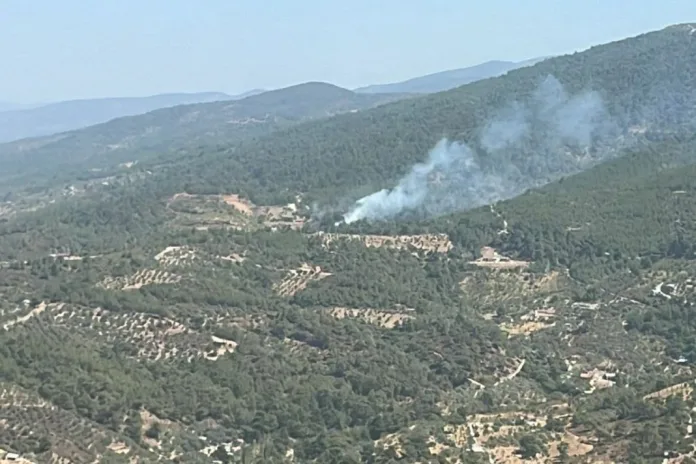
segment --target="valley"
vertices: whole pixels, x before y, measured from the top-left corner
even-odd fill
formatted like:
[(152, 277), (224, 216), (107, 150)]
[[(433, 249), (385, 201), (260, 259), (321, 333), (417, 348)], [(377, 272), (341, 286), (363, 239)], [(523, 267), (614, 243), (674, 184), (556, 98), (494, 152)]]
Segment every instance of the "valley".
[[(660, 91), (679, 81), (692, 90), (696, 47), (688, 28), (672, 27), (511, 71), (507, 74), (425, 97), (379, 101), (319, 85), (283, 92), (234, 102), (235, 124), (212, 137), (205, 128), (231, 114), (212, 103), (176, 109), (92, 127), (17, 158), (4, 146), (18, 176), (35, 180), (9, 186), (0, 210), (0, 449), (33, 463), (484, 463), (690, 463), (696, 458), (693, 431), (696, 337), (693, 309), (696, 299), (696, 142), (690, 92), (683, 93), (683, 111), (660, 112)], [(571, 96), (581, 93), (591, 81), (620, 129), (596, 145), (578, 146), (577, 136), (561, 150), (530, 135), (504, 151), (478, 147), (477, 167), (458, 177), (442, 167), (437, 176), (422, 176), (428, 189), (446, 188), (451, 180), (496, 179), (505, 162), (517, 165), (524, 192), (480, 204), (455, 204), (464, 190), (453, 190), (439, 212), (415, 210), (371, 221), (339, 222), (357, 199), (399, 185), (443, 135), (482, 146), (478, 131), (510, 100), (539, 102), (534, 90), (553, 74)], [(130, 138), (148, 132), (150, 118), (174, 118), (163, 131), (181, 132), (181, 139), (161, 138), (163, 152), (146, 152), (148, 143)], [(116, 135), (135, 146), (107, 157), (101, 130)], [(265, 121), (263, 112), (283, 120), (254, 133), (235, 131)]]

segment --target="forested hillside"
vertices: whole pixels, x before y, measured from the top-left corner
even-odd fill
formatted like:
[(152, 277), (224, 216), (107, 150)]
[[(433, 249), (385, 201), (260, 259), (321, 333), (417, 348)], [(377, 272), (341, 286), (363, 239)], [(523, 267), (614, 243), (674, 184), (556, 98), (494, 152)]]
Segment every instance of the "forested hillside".
[[(49, 194), (39, 189), (26, 196), (12, 194), (0, 207), (0, 448), (37, 463), (482, 463), (691, 463), (696, 457), (693, 426), (696, 350), (693, 306), (696, 302), (696, 140), (686, 92), (668, 106), (658, 92), (689, 87), (694, 47), (689, 27), (681, 26), (559, 58), (454, 91), (306, 124), (228, 146), (203, 146), (193, 158), (131, 166), (132, 173), (68, 194), (59, 201), (47, 197), (30, 207), (27, 199)], [(517, 197), (466, 210), (333, 225), (345, 208), (317, 216), (313, 200), (333, 204), (393, 184), (443, 135), (466, 140), (487, 156), (478, 160), (483, 168), (520, 161), (540, 147), (530, 170), (518, 172), (520, 180), (536, 173), (548, 180)], [(578, 136), (555, 145), (544, 141), (556, 126), (532, 123), (526, 151), (510, 157), (477, 133), (504, 108), (513, 96), (541, 115), (546, 100), (534, 96), (550, 73), (574, 96), (589, 87), (602, 94), (601, 121), (616, 122), (620, 130), (590, 142)], [(585, 171), (550, 182), (550, 174), (571, 171), (557, 160), (583, 156), (582, 143), (590, 143), (585, 163), (568, 164)], [(558, 98), (563, 114), (582, 100)], [(437, 172), (430, 184), (447, 185), (447, 172)]]
[[(601, 138), (606, 144), (592, 147), (598, 159), (613, 156), (611, 149), (617, 140), (640, 137), (661, 137), (666, 132), (688, 130), (696, 120), (696, 79), (696, 38), (687, 26), (674, 26), (667, 29), (609, 44), (595, 47), (581, 53), (548, 59), (534, 66), (515, 70), (504, 76), (480, 81), (443, 93), (397, 102), (363, 113), (342, 115), (327, 120), (304, 124), (194, 160), (175, 165), (162, 176), (163, 182), (200, 192), (225, 191), (231, 189), (251, 195), (259, 202), (275, 201), (279, 191), (287, 188), (291, 195), (303, 191), (322, 203), (329, 197), (347, 195), (352, 197), (390, 186), (415, 163), (423, 161), (431, 148), (444, 136), (474, 145), (480, 145), (481, 133), (489, 122), (494, 121), (512, 104), (529, 100), (548, 76), (554, 76), (568, 95), (575, 96), (587, 91), (597, 91), (608, 114), (606, 122), (618, 139)], [(538, 135), (518, 144), (519, 150), (494, 152), (478, 146), (481, 160), (492, 169), (511, 163), (527, 177), (556, 177), (575, 172), (578, 164), (575, 158), (550, 166), (526, 163), (527, 159), (540, 148), (544, 149), (545, 138)]]
[(401, 95), (357, 95), (350, 91), (325, 83), (308, 83), (292, 87), (263, 93), (242, 99), (176, 106), (157, 110), (141, 115), (120, 118), (83, 129), (40, 138), (22, 140), (0, 146), (1, 177), (21, 175), (22, 182), (32, 182), (31, 174), (39, 178), (62, 173), (93, 172), (92, 177), (104, 177), (102, 170), (115, 167), (120, 163), (142, 162), (155, 159), (159, 160), (179, 156), (186, 158), (197, 155), (202, 149), (211, 150), (217, 145), (228, 146), (248, 137), (262, 135), (304, 120), (325, 118), (334, 114), (368, 108), (404, 97)]
[(443, 71), (394, 83), (372, 85), (355, 89), (356, 93), (412, 93), (425, 94), (446, 91), (479, 80), (501, 75), (511, 70), (532, 65), (544, 59), (540, 58), (520, 62), (500, 61), (490, 61), (466, 68)]
[(269, 211), (234, 196), (178, 196), (161, 205), (131, 191), (89, 203), (85, 199), (10, 219), (0, 229), (4, 262), (2, 334), (4, 419), (12, 426), (0, 437), (5, 447), (48, 463), (47, 450), (78, 462), (120, 462), (137, 456), (142, 461), (211, 462), (432, 462), (486, 462), (487, 454), (503, 462), (553, 462), (610, 462), (660, 462), (665, 452), (688, 457), (694, 442), (689, 431), (696, 329), (684, 320), (693, 298), (694, 171), (677, 166), (693, 158), (696, 144), (690, 139), (654, 144), (618, 160), (503, 203), (423, 223), (355, 225), (356, 236), (301, 231), (283, 219), (295, 210)]

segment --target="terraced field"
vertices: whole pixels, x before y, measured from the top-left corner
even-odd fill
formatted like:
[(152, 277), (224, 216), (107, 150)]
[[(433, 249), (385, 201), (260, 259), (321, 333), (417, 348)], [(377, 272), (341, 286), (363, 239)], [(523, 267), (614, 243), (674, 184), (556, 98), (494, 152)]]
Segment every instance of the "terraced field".
[(439, 253), (446, 253), (452, 249), (453, 245), (446, 234), (399, 235), (395, 236), (377, 235), (369, 235), (347, 234), (318, 232), (320, 233), (312, 234), (326, 247), (330, 247), (334, 242), (353, 241), (361, 243), (368, 247), (385, 248), (399, 250), (415, 250)]
[(338, 319), (342, 319), (346, 318), (355, 319), (387, 329), (392, 329), (401, 325), (410, 320), (414, 319), (414, 316), (408, 313), (415, 310), (399, 310), (391, 311), (372, 309), (366, 309), (346, 308), (336, 307), (328, 310), (331, 315)]
[(0, 382), (0, 442), (22, 442), (26, 448), (17, 450), (24, 454), (31, 453), (37, 456), (41, 462), (62, 463), (97, 462), (118, 455), (127, 455), (132, 462), (140, 462), (144, 459), (152, 459), (156, 457), (134, 443), (124, 443), (114, 432), (44, 400), (32, 393), (23, 390)]
[(178, 283), (182, 280), (182, 276), (170, 273), (166, 271), (153, 269), (140, 270), (129, 276), (107, 277), (98, 284), (99, 287), (111, 290), (121, 290), (125, 291), (132, 290), (136, 290), (149, 285), (169, 285)]
[(278, 295), (285, 297), (293, 296), (308, 286), (311, 282), (320, 280), (328, 277), (332, 274), (323, 271), (319, 266), (312, 266), (305, 263), (300, 268), (289, 271), (281, 281), (274, 286), (274, 288)]
[[(49, 304), (42, 303), (26, 316), (5, 324), (5, 330), (52, 330), (63, 329), (80, 333), (84, 337), (92, 338), (105, 345), (119, 347), (135, 359), (149, 362), (184, 361), (188, 362), (200, 358), (215, 360), (226, 353), (234, 352), (235, 342), (196, 331), (177, 321), (159, 316), (139, 313), (115, 312), (97, 308), (89, 308), (61, 303)], [(216, 323), (221, 323), (219, 316)], [(211, 318), (211, 325), (215, 323)]]

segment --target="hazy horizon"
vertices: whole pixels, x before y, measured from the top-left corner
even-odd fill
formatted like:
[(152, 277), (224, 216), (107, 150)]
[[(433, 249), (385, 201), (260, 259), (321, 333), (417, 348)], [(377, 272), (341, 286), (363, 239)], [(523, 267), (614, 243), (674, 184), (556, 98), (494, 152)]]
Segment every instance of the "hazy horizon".
[(696, 2), (681, 0), (659, 2), (617, 0), (591, 3), (571, 0), (560, 6), (549, 0), (536, 0), (516, 9), (510, 0), (495, 0), (479, 5), (466, 5), (456, 0), (436, 0), (428, 2), (386, 0), (378, 3), (365, 0), (332, 3), (309, 0), (294, 2), (271, 0), (262, 5), (248, 1), (230, 2), (211, 0), (204, 6), (180, 0), (142, 2), (109, 0), (93, 4), (70, 0), (61, 2), (8, 0), (4, 3), (0, 17), (0, 51), (5, 61), (5, 71), (0, 79), (0, 102), (35, 104), (80, 99), (146, 96), (175, 93), (223, 92), (233, 96), (255, 89), (276, 89), (310, 81), (328, 82), (348, 89), (400, 81), (447, 70), (468, 67), (495, 60), (518, 62), (542, 56), (560, 55), (696, 19)]

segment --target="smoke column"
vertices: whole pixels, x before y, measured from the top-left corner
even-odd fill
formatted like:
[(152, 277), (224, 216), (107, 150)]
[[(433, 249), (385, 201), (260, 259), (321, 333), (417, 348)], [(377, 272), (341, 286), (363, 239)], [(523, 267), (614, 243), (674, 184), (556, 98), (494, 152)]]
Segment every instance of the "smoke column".
[(347, 224), (361, 220), (376, 221), (390, 219), (409, 211), (434, 216), (476, 207), (518, 195), (528, 188), (542, 185), (564, 176), (578, 172), (612, 156), (612, 152), (592, 153), (609, 138), (615, 139), (617, 127), (609, 116), (598, 93), (586, 91), (570, 98), (559, 81), (552, 76), (547, 76), (524, 103), (513, 102), (503, 109), (481, 129), (478, 144), (482, 154), (463, 143), (442, 140), (429, 152), (426, 162), (417, 164), (391, 189), (384, 189), (359, 199), (343, 217)]

